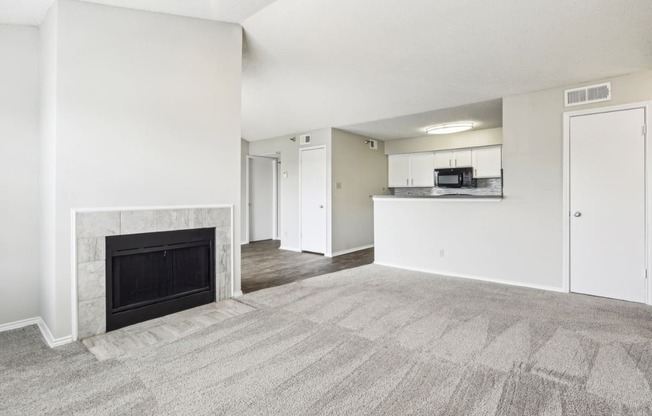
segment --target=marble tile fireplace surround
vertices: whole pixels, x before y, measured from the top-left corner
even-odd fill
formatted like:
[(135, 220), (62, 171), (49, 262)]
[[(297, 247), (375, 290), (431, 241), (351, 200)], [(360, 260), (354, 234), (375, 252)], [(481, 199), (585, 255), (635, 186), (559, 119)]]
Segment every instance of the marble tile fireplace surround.
[(81, 339), (106, 332), (106, 249), (105, 242), (107, 236), (203, 228), (215, 228), (215, 261), (216, 301), (233, 297), (232, 267), (233, 221), (232, 206), (212, 206), (208, 207), (156, 208), (103, 210), (75, 210), (74, 232), (76, 277), (75, 281), (76, 297), (73, 303), (77, 310), (77, 338)]

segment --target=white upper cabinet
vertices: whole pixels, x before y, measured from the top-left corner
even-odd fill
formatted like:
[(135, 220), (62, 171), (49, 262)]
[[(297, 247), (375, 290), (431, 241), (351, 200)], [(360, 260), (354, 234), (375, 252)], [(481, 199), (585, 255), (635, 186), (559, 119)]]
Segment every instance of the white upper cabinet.
[(403, 154), (399, 155), (388, 155), (388, 187), (405, 187), (409, 186), (410, 178), (410, 154)]
[(484, 147), (443, 151), (393, 155), (388, 155), (388, 187), (434, 187), (434, 169), (443, 168), (474, 167), (474, 178), (501, 178), (502, 159), (501, 146)]
[(435, 163), (435, 168), (447, 168), (452, 167), (453, 155), (453, 151), (442, 151), (434, 153), (435, 160), (434, 165)]
[(435, 152), (435, 168), (444, 168), (467, 167), (472, 167), (472, 149), (461, 149), (463, 150), (445, 151)]
[(411, 173), (410, 186), (421, 187), (430, 187), (434, 186), (434, 153), (419, 153), (411, 155)]
[(430, 187), (434, 186), (434, 157), (433, 153), (417, 153), (413, 154), (388, 155), (388, 187)]
[(501, 146), (492, 146), (490, 147), (474, 148), (472, 151), (472, 159), (474, 170), (474, 178), (501, 178), (502, 159)]
[(464, 150), (457, 150), (453, 152), (454, 160), (454, 167), (472, 167), (472, 149), (466, 149)]

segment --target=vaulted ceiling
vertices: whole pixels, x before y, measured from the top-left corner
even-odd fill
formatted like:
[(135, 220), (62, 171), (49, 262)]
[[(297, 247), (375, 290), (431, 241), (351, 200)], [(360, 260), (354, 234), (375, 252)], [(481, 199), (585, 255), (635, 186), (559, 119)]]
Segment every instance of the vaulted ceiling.
[[(240, 23), (250, 16), (273, 2), (275, 0), (78, 0), (87, 2), (134, 9), (219, 21), (235, 23)], [(0, 0), (0, 24), (39, 25), (55, 0)]]
[[(395, 136), (415, 127), (408, 125), (411, 119), (423, 121), (423, 113), (440, 116), (453, 113), (440, 110), (456, 107), (468, 110), (471, 103), (487, 102), (491, 106), (501, 97), (644, 70), (652, 67), (652, 0), (530, 0), (526, 1), (478, 0), (84, 0), (89, 2), (243, 24), (245, 37), (243, 56), (242, 136), (248, 140), (257, 140), (326, 127), (345, 127), (372, 130), (392, 128), (386, 119), (397, 120)], [(1, 0), (0, 5), (0, 23), (39, 24), (53, 0)], [(498, 114), (489, 107), (480, 111), (484, 114)]]
[(652, 0), (539, 0), (517, 1), (491, 0), (278, 0), (243, 22), (247, 45), (244, 58), (243, 99), (243, 138), (254, 140), (329, 126), (337, 127), (441, 109), (652, 68)]

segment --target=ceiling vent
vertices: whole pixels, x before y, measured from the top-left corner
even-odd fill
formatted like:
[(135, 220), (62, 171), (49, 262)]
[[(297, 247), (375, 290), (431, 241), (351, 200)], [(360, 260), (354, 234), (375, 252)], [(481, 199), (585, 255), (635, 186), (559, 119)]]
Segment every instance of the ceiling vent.
[(311, 135), (309, 134), (305, 134), (307, 135), (300, 135), (300, 144), (303, 145), (311, 144)]
[(565, 107), (612, 100), (611, 99), (611, 83), (604, 83), (584, 87), (566, 90), (564, 93), (565, 97)]

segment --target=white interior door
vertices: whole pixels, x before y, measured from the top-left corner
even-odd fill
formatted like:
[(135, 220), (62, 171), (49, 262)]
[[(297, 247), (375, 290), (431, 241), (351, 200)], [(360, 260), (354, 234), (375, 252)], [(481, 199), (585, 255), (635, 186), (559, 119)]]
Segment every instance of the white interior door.
[(276, 161), (270, 158), (252, 157), (249, 160), (249, 241), (255, 241), (268, 240), (273, 238), (275, 214), (274, 184), (275, 166)]
[(574, 292), (638, 302), (645, 302), (645, 143), (642, 127), (645, 123), (645, 110), (641, 108), (570, 117), (570, 290)]
[(327, 191), (327, 169), (326, 150), (322, 148), (300, 150), (301, 186), (301, 250), (323, 254), (326, 250), (327, 230), (327, 211), (326, 207)]

